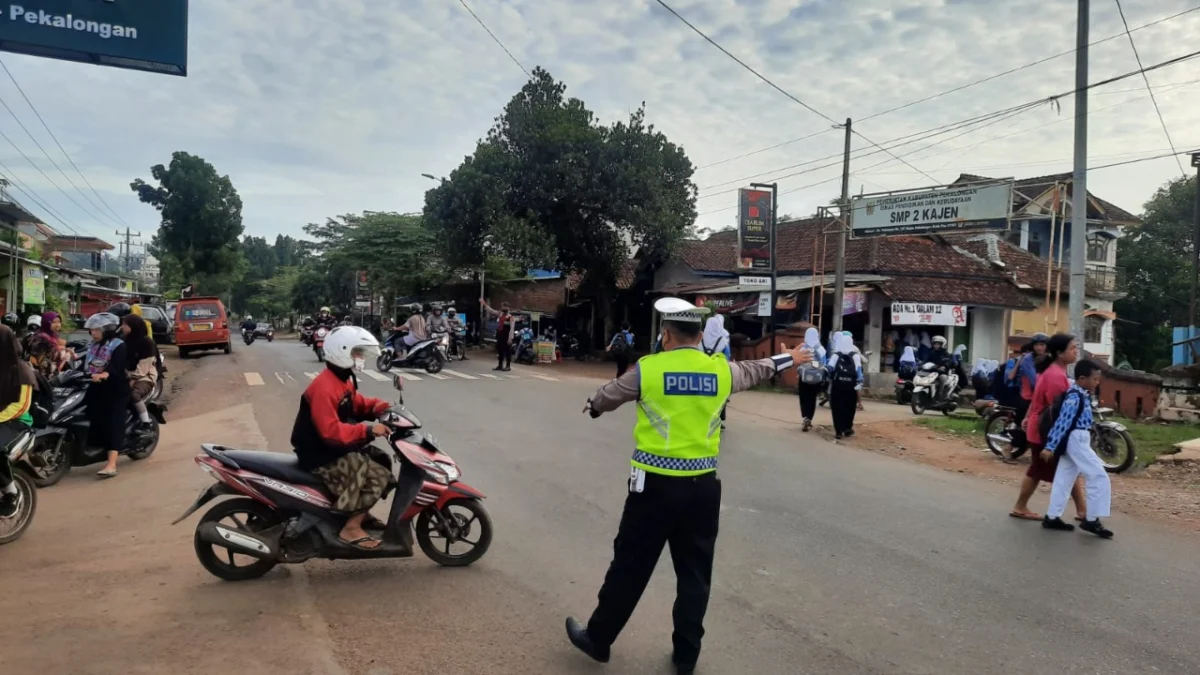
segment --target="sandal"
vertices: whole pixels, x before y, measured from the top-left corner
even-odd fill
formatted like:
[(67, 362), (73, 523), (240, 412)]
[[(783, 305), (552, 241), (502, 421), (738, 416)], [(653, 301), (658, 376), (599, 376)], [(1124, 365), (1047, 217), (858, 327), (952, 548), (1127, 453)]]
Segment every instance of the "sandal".
[[(362, 550), (370, 551), (379, 548), (382, 542), (368, 535), (351, 541), (347, 541), (339, 536), (338, 541), (348, 546)], [(362, 544), (373, 541), (378, 543), (374, 546), (363, 546)]]
[(98, 471), (96, 475), (100, 478), (103, 479), (111, 478), (117, 476), (118, 472), (115, 468), (112, 470), (102, 470)]
[(1011, 511), (1009, 516), (1013, 518), (1036, 521), (1042, 521), (1042, 516), (1033, 512), (1027, 512), (1023, 513), (1016, 511)]

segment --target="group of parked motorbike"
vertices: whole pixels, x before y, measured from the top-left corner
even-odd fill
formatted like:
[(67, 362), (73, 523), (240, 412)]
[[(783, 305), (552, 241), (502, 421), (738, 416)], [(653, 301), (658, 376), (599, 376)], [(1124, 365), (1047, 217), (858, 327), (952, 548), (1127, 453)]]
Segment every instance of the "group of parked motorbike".
[[(83, 359), (79, 358), (52, 378), (53, 409), (45, 411), (47, 422), (30, 428), (11, 443), (9, 459), (20, 496), (18, 510), (12, 517), (0, 519), (0, 545), (15, 541), (28, 529), (35, 515), (37, 504), (37, 490), (54, 486), (73, 468), (106, 462), (108, 449), (88, 446), (88, 423), (85, 394), (92, 382), (84, 371)], [(131, 407), (126, 413), (125, 426), (126, 446), (120, 449), (120, 454), (134, 460), (146, 459), (154, 453), (159, 441), (159, 423), (152, 418), (148, 425), (141, 425), (137, 414)], [(166, 367), (160, 352), (157, 357), (157, 375), (154, 388), (146, 399), (147, 403), (157, 403), (163, 392)], [(87, 343), (71, 342), (66, 346), (81, 355), (87, 352)]]

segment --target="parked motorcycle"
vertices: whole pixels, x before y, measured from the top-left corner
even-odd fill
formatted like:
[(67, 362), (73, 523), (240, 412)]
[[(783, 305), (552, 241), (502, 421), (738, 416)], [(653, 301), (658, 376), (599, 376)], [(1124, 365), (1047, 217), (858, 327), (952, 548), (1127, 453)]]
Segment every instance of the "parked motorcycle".
[(396, 367), (423, 369), (432, 375), (441, 371), (448, 358), (446, 346), (449, 340), (445, 333), (438, 333), (436, 337), (418, 342), (401, 355), (397, 352), (404, 347), (401, 343), (403, 333), (397, 330), (386, 340), (376, 361), (376, 367), (379, 372), (385, 373)]
[(573, 357), (577, 360), (582, 361), (586, 360), (587, 354), (583, 348), (580, 340), (573, 334), (569, 332), (565, 332), (560, 334), (557, 340), (558, 347), (563, 357), (568, 358)]
[(324, 362), (324, 342), (330, 331), (326, 326), (320, 326), (315, 329), (312, 342), (314, 353), (316, 354), (318, 362)]
[[(1092, 400), (1093, 425), (1091, 433), (1091, 446), (1103, 463), (1108, 473), (1121, 473), (1129, 469), (1136, 459), (1136, 449), (1134, 441), (1123, 424), (1104, 418), (1114, 412), (1109, 408), (1099, 407), (1097, 401)], [(1025, 433), (1015, 424), (1015, 410), (1004, 406), (995, 405), (985, 424), (985, 438), (989, 448), (995, 454), (1002, 456), (1005, 449), (1009, 450), (1013, 458), (1020, 457), (1025, 451), (1025, 447), (1013, 448), (1013, 440), (1016, 435)]]
[(1016, 408), (1000, 405), (994, 401), (976, 401), (976, 411), (985, 416), (984, 435), (988, 447), (995, 455), (1003, 457), (1006, 451), (1012, 459), (1018, 458), (1026, 452), (1027, 448), (1024, 442), (1014, 446), (1014, 439), (1025, 434), (1016, 424)]
[(515, 350), (514, 360), (520, 364), (529, 365), (533, 365), (536, 360), (536, 356), (533, 344), (533, 335), (530, 329), (526, 328), (519, 331), (517, 344)]
[(936, 365), (932, 363), (927, 363), (922, 366), (914, 377), (911, 405), (912, 414), (921, 415), (927, 410), (937, 410), (948, 416), (952, 415), (958, 406), (958, 399), (956, 393), (958, 382), (958, 375), (952, 370), (941, 376), (945, 378), (939, 386), (939, 373)]
[[(28, 461), (33, 479), (38, 487), (49, 487), (61, 480), (73, 466), (85, 466), (106, 461), (108, 448), (89, 447), (87, 441), (89, 425), (84, 397), (90, 381), (82, 371), (66, 371), (55, 378), (53, 395), (55, 404), (46, 427), (34, 430), (35, 442)], [(126, 412), (125, 426), (126, 446), (118, 451), (134, 460), (142, 460), (152, 455), (159, 441), (160, 432), (159, 425), (152, 414), (151, 423), (143, 429), (136, 412), (131, 408)], [(148, 405), (158, 405), (148, 400)]]
[(12, 443), (8, 458), (12, 468), (13, 480), (18, 492), (17, 508), (14, 514), (8, 517), (0, 517), (0, 545), (11, 543), (21, 537), (31, 524), (37, 508), (37, 490), (31, 467), (28, 462), (30, 451), (34, 446), (34, 432), (30, 429), (21, 433)]
[[(492, 521), (482, 502), (484, 494), (460, 481), (461, 472), (455, 462), (440, 450), (434, 436), (420, 432), (421, 422), (403, 406), (402, 380), (396, 376), (393, 384), (401, 392), (396, 405), (382, 414), (378, 421), (391, 429), (386, 445), (399, 467), (383, 496), (395, 491), (384, 529), (367, 529), (383, 543), (369, 550), (345, 543), (338, 538), (347, 516), (333, 511), (333, 499), (319, 477), (300, 469), (295, 454), (240, 450), (205, 443), (194, 461), (218, 481), (201, 492), (195, 503), (172, 524), (179, 523), (218, 496), (235, 496), (214, 505), (203, 515), (194, 533), (194, 547), (201, 565), (213, 575), (230, 582), (259, 578), (279, 564), (299, 564), (312, 558), (335, 559), (405, 558), (414, 555), (413, 538), (426, 556), (444, 566), (468, 566), (486, 554), (493, 538)], [(464, 552), (451, 552), (454, 545), (466, 545)]]
[(914, 386), (913, 382), (914, 376), (910, 370), (897, 374), (894, 390), (895, 399), (898, 405), (907, 405), (911, 404)]

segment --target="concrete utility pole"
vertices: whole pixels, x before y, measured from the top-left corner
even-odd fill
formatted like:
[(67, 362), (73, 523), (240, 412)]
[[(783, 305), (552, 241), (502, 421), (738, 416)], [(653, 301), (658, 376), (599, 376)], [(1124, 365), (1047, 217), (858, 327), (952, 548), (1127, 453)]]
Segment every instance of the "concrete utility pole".
[(1071, 239), (1069, 301), (1069, 330), (1082, 341), (1084, 332), (1084, 299), (1086, 288), (1086, 248), (1088, 203), (1087, 190), (1088, 90), (1088, 70), (1089, 10), (1090, 0), (1078, 0), (1074, 145), (1074, 170), (1071, 195)]
[(114, 233), (118, 236), (124, 236), (125, 240), (124, 245), (124, 271), (128, 274), (130, 270), (131, 258), (131, 237), (141, 237), (141, 233), (131, 233), (130, 228), (127, 227), (123, 235), (119, 230)]
[(1200, 284), (1200, 151), (1191, 155), (1192, 164), (1197, 170), (1197, 176), (1194, 213), (1194, 223), (1192, 261), (1192, 276), (1189, 321), (1189, 329), (1188, 338), (1194, 337), (1197, 323), (1197, 310), (1198, 288)]
[(839, 203), (841, 224), (836, 239), (834, 291), (833, 300), (832, 332), (838, 332), (842, 330), (843, 321), (842, 310), (844, 299), (845, 275), (845, 256), (849, 225), (850, 206), (849, 199), (850, 152), (852, 129), (852, 120), (847, 118), (844, 126), (845, 132), (845, 141), (841, 195)]

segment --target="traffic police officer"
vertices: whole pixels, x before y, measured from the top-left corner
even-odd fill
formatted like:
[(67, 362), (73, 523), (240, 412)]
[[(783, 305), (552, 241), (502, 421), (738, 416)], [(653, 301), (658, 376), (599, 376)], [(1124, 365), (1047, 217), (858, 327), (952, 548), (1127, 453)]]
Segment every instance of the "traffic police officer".
[(567, 638), (579, 649), (600, 663), (609, 661), (610, 648), (629, 619), (650, 578), (665, 544), (669, 546), (678, 582), (674, 608), (673, 661), (679, 675), (692, 674), (700, 652), (704, 618), (710, 594), (712, 566), (719, 519), (721, 484), (716, 472), (721, 432), (720, 413), (730, 394), (745, 390), (809, 358), (800, 347), (771, 358), (729, 363), (722, 354), (706, 355), (701, 346), (703, 319), (710, 311), (677, 298), (663, 298), (654, 303), (663, 320), (662, 351), (643, 358), (623, 375), (604, 385), (589, 399), (584, 410), (594, 418), (632, 400), (638, 403), (628, 495), (614, 545), (614, 556), (598, 596), (598, 605), (585, 627), (572, 617), (566, 619)]

